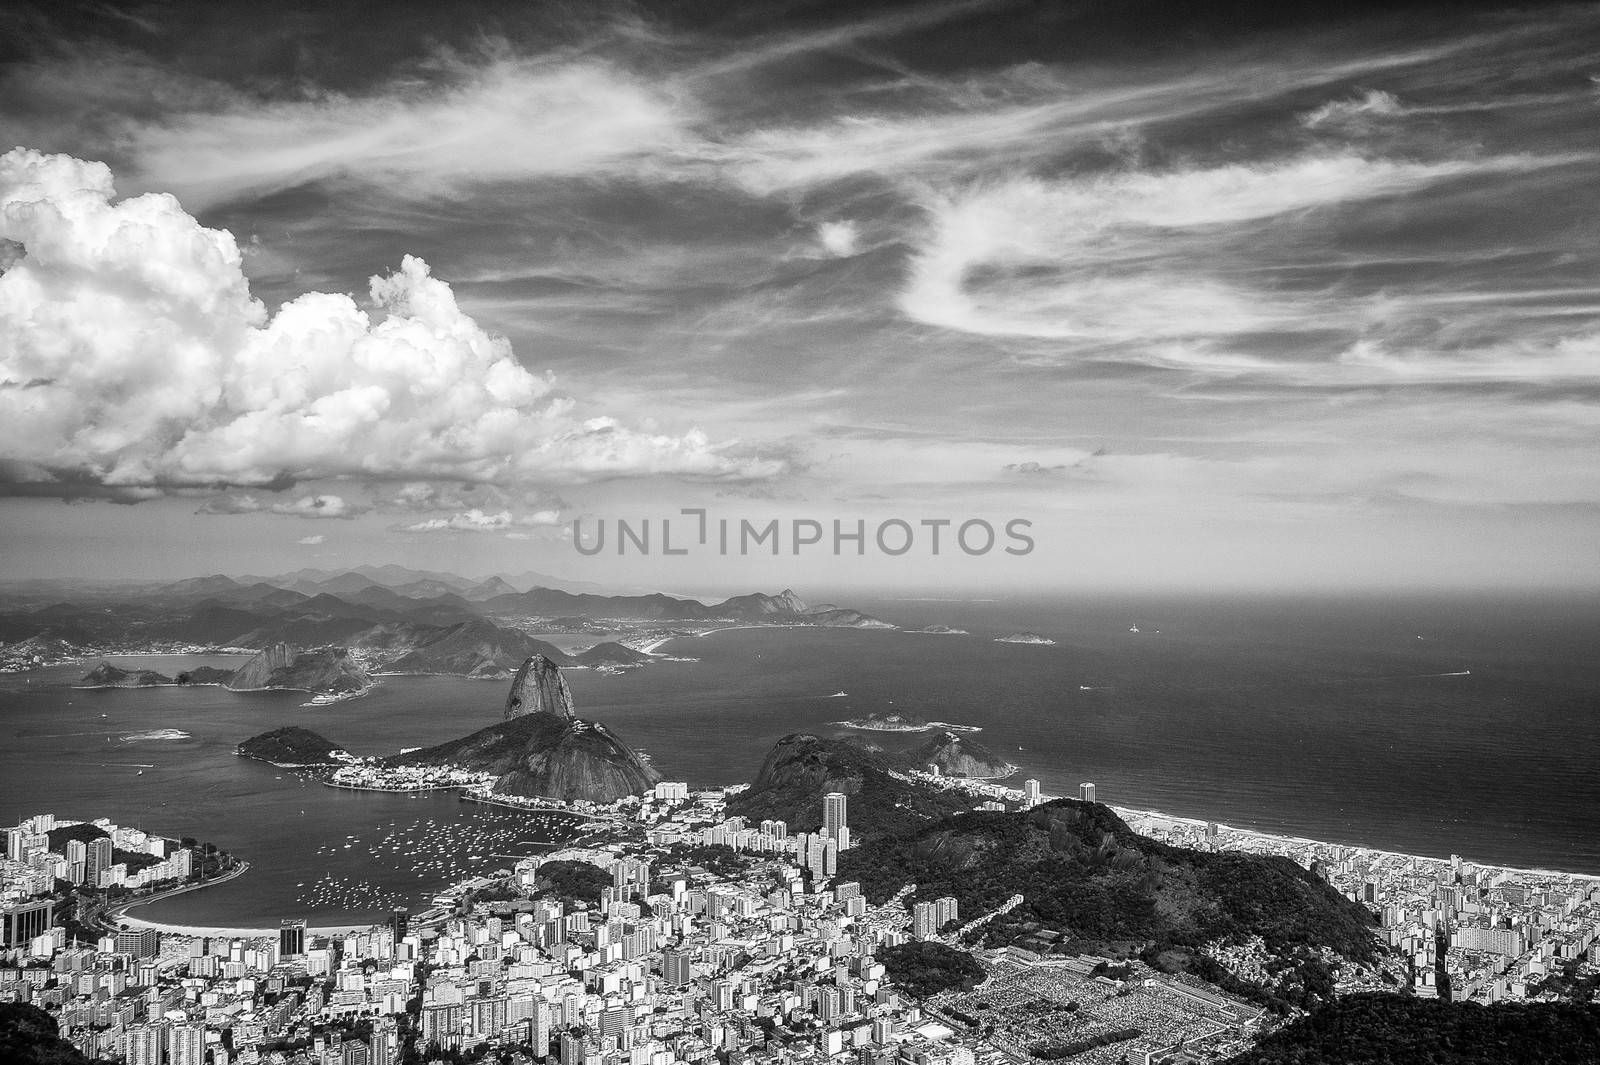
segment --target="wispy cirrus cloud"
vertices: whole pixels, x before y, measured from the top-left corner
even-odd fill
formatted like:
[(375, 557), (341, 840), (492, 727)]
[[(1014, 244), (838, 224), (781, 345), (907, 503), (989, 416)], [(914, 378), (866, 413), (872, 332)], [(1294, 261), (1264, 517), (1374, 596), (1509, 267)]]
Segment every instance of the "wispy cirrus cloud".
[[(975, 334), (1121, 344), (1265, 332), (1354, 327), (1355, 314), (1312, 293), (1278, 294), (1246, 283), (1218, 267), (1238, 262), (1238, 242), (1272, 231), (1292, 231), (1306, 213), (1407, 194), (1459, 178), (1513, 176), (1589, 160), (1583, 155), (1515, 155), (1420, 162), (1369, 158), (1351, 153), (1312, 153), (1258, 163), (1129, 171), (1051, 181), (1027, 177), (972, 185), (929, 200), (927, 233), (916, 248), (900, 305), (910, 317), (928, 324)], [(1216, 369), (1267, 368), (1267, 359), (1225, 352), (1214, 365)]]
[(245, 195), (258, 196), (319, 181), (382, 188), (423, 199), (464, 184), (598, 175), (686, 149), (695, 112), (692, 100), (601, 60), (500, 57), (472, 67), (460, 67), (429, 83), (410, 79), (354, 96), (327, 92), (301, 99), (260, 102), (233, 97), (225, 107), (170, 116), (158, 123), (129, 123), (119, 137), (146, 185), (175, 193), (193, 209)]

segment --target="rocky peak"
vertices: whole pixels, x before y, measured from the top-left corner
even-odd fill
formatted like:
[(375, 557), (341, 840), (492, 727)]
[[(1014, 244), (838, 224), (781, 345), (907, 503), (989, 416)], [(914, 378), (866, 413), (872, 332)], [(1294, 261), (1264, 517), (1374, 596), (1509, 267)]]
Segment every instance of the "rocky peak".
[(785, 612), (801, 613), (806, 612), (808, 608), (806, 603), (790, 588), (785, 588), (777, 595), (772, 598), (775, 604)]
[(548, 658), (541, 654), (535, 654), (526, 659), (515, 675), (506, 700), (504, 718), (508, 720), (530, 714), (547, 713), (569, 720), (576, 718), (572, 694), (558, 667)]

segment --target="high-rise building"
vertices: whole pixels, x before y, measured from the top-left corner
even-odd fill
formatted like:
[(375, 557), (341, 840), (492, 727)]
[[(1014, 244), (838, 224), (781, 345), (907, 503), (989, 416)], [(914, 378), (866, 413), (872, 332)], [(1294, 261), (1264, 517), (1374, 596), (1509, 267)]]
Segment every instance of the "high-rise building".
[(1030, 809), (1040, 804), (1042, 798), (1041, 793), (1040, 782), (1036, 779), (1030, 778), (1024, 781), (1024, 807)]
[(204, 1027), (185, 1025), (174, 1025), (168, 1033), (167, 1052), (168, 1065), (205, 1065)]
[(80, 884), (84, 882), (87, 874), (87, 847), (81, 840), (68, 840), (65, 849), (65, 855), (68, 866), (68, 874), (67, 878), (71, 883)]
[(829, 1026), (835, 1023), (842, 1013), (842, 998), (838, 987), (822, 987), (819, 992), (817, 1007), (818, 1017), (823, 1024)]
[(124, 1054), (128, 1065), (162, 1065), (167, 1046), (166, 1025), (159, 1023), (134, 1026), (128, 1029), (125, 1037)]
[(281, 924), (279, 938), (279, 955), (283, 958), (305, 955), (306, 949), (306, 922), (302, 919), (284, 920)]
[(823, 812), (823, 836), (833, 842), (839, 850), (849, 849), (849, 839), (847, 821), (847, 796), (843, 793), (834, 792), (825, 794)]
[(684, 951), (665, 950), (662, 954), (662, 980), (670, 987), (682, 987), (692, 982), (694, 978), (692, 955)]
[(399, 1058), (400, 1046), (399, 1034), (393, 1017), (380, 1017), (374, 1022), (369, 1044), (371, 1065), (395, 1065)]
[(409, 911), (403, 907), (394, 907), (392, 912), (389, 924), (394, 944), (399, 945), (409, 931)]
[(549, 1053), (552, 1024), (551, 1008), (543, 998), (538, 998), (535, 1003), (530, 1025), (530, 1039), (533, 1055), (537, 1057), (546, 1057)]
[(913, 906), (912, 921), (912, 933), (918, 939), (930, 939), (936, 935), (940, 926), (938, 904), (934, 902), (918, 902)]
[(28, 902), (13, 904), (0, 909), (0, 947), (11, 949), (26, 947), (30, 941), (44, 934), (53, 925), (54, 900), (46, 898)]
[(107, 837), (100, 837), (86, 843), (85, 866), (85, 882), (92, 887), (99, 887), (101, 873), (110, 869), (113, 859), (113, 850), (112, 841)]
[(808, 870), (814, 880), (832, 876), (836, 873), (838, 845), (823, 834), (803, 833), (796, 837), (797, 845), (797, 859)]
[(156, 957), (159, 953), (159, 932), (152, 928), (134, 930), (125, 930), (117, 933), (115, 940), (115, 953), (126, 954), (137, 960)]
[(1084, 782), (1079, 785), (1079, 800), (1085, 802), (1096, 802), (1096, 785), (1091, 782)]

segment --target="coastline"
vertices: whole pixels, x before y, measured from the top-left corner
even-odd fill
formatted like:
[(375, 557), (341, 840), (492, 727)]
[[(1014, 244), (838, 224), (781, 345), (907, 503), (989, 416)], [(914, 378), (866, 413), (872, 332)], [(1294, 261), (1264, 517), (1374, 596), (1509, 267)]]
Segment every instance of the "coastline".
[[(1141, 819), (1203, 831), (1210, 823), (1234, 836), (1276, 845), (1343, 847), (1387, 859), (1448, 864), (1451, 858), (1388, 850), (1357, 843), (1336, 842), (1264, 831), (1153, 810), (1105, 804), (1126, 821)], [(165, 934), (193, 937), (248, 938), (278, 935), (276, 927), (216, 926), (157, 921), (131, 915), (128, 910), (167, 898), (222, 883), (249, 870), (249, 862), (244, 862), (224, 876), (199, 884), (188, 885), (126, 904), (105, 914), (105, 922), (155, 930)], [(1481, 862), (1462, 856), (1462, 860), (1482, 870), (1536, 878), (1559, 878), (1600, 883), (1600, 875), (1545, 868), (1510, 866)], [(331, 936), (359, 933), (381, 925), (371, 922), (307, 926), (308, 933)], [(529, 812), (538, 808), (464, 793), (462, 801)], [(582, 821), (605, 823), (607, 816), (566, 811), (546, 810)], [(960, 778), (982, 783), (991, 778)], [(1062, 796), (1044, 795), (1045, 802)]]
[(691, 634), (677, 634), (639, 644), (634, 648), (648, 654), (657, 654), (657, 649), (665, 644), (680, 639), (698, 639), (720, 632), (755, 629), (764, 630), (801, 629), (891, 632), (907, 631), (895, 625), (824, 625), (800, 623), (790, 624), (738, 624), (724, 625)]
[[(118, 922), (139, 929), (153, 929), (163, 934), (195, 938), (276, 938), (279, 933), (279, 928), (259, 928), (171, 924), (134, 917), (117, 917)], [(364, 932), (372, 928), (381, 926), (381, 921), (367, 924), (355, 924), (320, 926), (306, 926), (307, 934), (326, 935), (342, 935)]]
[[(154, 928), (160, 931), (173, 931), (185, 926), (169, 925), (131, 916), (127, 912), (135, 908), (228, 882), (248, 872), (251, 866), (248, 860), (241, 860), (235, 867), (221, 876), (156, 893), (147, 897), (137, 899), (106, 911), (100, 918), (102, 924), (128, 925), (141, 928)], [(200, 935), (223, 934), (206, 932), (190, 933), (184, 932), (178, 934), (196, 934)]]
[[(1202, 830), (1210, 823), (1233, 834), (1272, 842), (1305, 846), (1346, 847), (1369, 854), (1388, 858), (1449, 864), (1451, 857), (1393, 851), (1362, 843), (1331, 841), (1264, 831), (1221, 822), (1170, 814), (1163, 811), (1105, 805), (1125, 820), (1141, 818)], [(1600, 883), (1600, 875), (1549, 868), (1512, 866), (1482, 861), (1460, 854), (1462, 862), (1483, 870), (1538, 877), (1561, 877)], [(1061, 796), (1045, 796), (1046, 800)]]
[(786, 626), (762, 625), (747, 624), (721, 626), (690, 634), (677, 634), (649, 641), (639, 645), (635, 648), (643, 653), (655, 655), (660, 647), (675, 640), (684, 639), (699, 639), (718, 632), (746, 629), (768, 629), (781, 628)]

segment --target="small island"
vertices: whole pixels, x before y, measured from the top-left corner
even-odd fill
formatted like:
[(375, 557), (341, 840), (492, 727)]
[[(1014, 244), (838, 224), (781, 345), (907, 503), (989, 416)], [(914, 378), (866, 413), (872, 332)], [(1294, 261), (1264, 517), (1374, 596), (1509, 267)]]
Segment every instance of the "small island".
[(1056, 641), (1050, 638), (1031, 632), (1020, 632), (997, 638), (993, 642), (1005, 643), (1039, 645), (1055, 645)]
[(137, 688), (146, 687), (224, 685), (233, 675), (233, 671), (207, 667), (200, 667), (179, 673), (175, 678), (150, 670), (125, 670), (103, 660), (100, 665), (83, 677), (75, 687), (82, 688)]
[(250, 738), (239, 744), (236, 750), (238, 755), (266, 762), (281, 768), (306, 768), (339, 764), (345, 761), (344, 752), (329, 740), (314, 731), (296, 726), (285, 726)]
[(896, 732), (917, 732), (926, 731), (933, 727), (930, 722), (910, 715), (892, 714), (883, 715), (872, 714), (865, 718), (836, 722), (843, 727), (871, 731)]
[(891, 732), (923, 732), (938, 728), (958, 732), (982, 732), (982, 727), (924, 720), (913, 715), (891, 714), (871, 714), (865, 718), (834, 722), (839, 727), (868, 731)]
[(920, 629), (911, 631), (923, 634), (946, 635), (969, 635), (968, 630), (942, 624), (933, 624)]

